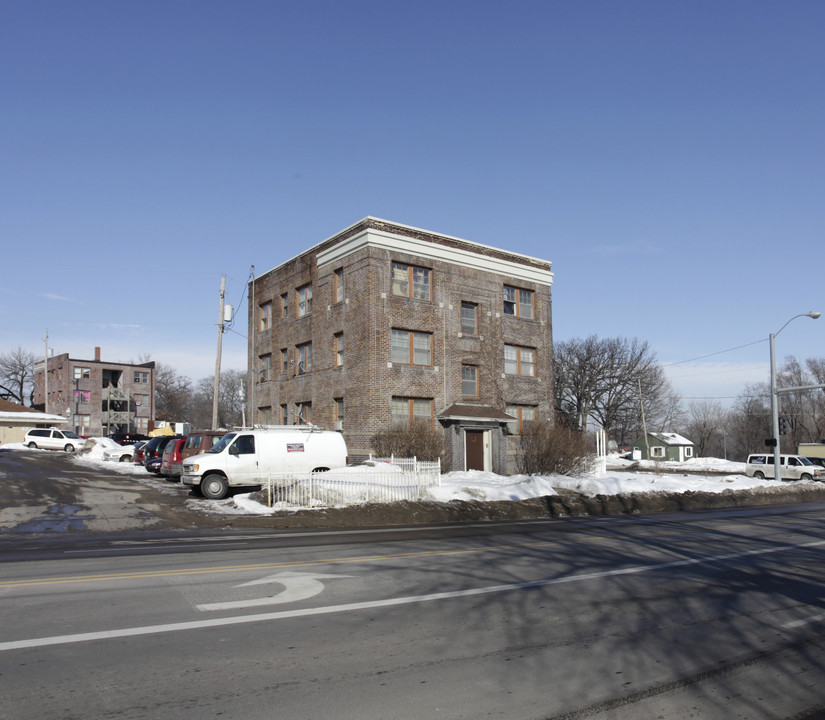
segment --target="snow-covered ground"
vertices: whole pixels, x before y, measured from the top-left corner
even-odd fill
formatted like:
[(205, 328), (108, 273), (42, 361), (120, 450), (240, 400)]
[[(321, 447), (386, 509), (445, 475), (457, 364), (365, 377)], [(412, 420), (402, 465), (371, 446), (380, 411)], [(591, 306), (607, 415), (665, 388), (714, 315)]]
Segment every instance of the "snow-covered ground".
[[(778, 486), (774, 480), (749, 478), (744, 473), (744, 463), (710, 458), (693, 458), (683, 463), (643, 461), (635, 463), (617, 458), (608, 458), (608, 471), (603, 474), (584, 474), (572, 477), (557, 475), (544, 477), (504, 476), (478, 471), (452, 472), (442, 475), (441, 486), (430, 490), (425, 499), (431, 501), (472, 500), (485, 501), (518, 500), (557, 494), (556, 489), (571, 489), (588, 496), (651, 492), (655, 491), (675, 493), (693, 491), (718, 492)], [(165, 492), (180, 492), (180, 487), (148, 473), (141, 466), (102, 460), (104, 450), (117, 445), (107, 438), (97, 438), (93, 449), (76, 456), (74, 462), (104, 466), (107, 470), (135, 477), (138, 481), (160, 488)], [(247, 494), (241, 494), (219, 502), (186, 498), (188, 502), (207, 508), (212, 512), (264, 514), (275, 511), (255, 501)], [(49, 452), (28, 449), (21, 444), (7, 444), (2, 448), (33, 452)], [(702, 475), (703, 471), (717, 473), (713, 475)], [(638, 467), (646, 472), (637, 472)]]

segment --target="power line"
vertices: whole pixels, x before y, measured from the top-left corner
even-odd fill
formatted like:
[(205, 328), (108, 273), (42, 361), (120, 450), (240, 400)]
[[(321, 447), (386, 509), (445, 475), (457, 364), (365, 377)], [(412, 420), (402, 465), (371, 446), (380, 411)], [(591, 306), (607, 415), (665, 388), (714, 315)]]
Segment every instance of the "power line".
[(755, 341), (728, 349), (681, 361), (666, 364), (662, 367), (670, 367), (695, 361), (737, 350), (761, 343), (766, 342), (766, 339)]

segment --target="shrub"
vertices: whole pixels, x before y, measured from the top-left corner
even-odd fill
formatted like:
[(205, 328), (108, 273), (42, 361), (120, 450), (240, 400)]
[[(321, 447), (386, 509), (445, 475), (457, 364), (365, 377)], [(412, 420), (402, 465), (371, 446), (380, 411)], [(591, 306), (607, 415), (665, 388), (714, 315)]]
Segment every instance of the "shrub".
[(520, 452), (517, 457), (517, 468), (520, 473), (529, 475), (572, 474), (589, 469), (592, 454), (588, 451), (587, 442), (582, 432), (560, 425), (553, 425), (545, 421), (525, 423), (520, 438)]
[(442, 430), (433, 428), (428, 422), (418, 422), (410, 425), (395, 426), (377, 433), (371, 438), (371, 445), (375, 453), (380, 457), (415, 457), (420, 460), (427, 461), (434, 461), (444, 456), (444, 438)]

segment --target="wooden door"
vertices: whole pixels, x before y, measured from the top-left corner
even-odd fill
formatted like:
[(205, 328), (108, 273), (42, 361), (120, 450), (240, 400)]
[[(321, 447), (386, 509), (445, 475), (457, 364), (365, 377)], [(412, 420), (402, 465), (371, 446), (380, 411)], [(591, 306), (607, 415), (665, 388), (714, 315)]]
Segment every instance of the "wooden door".
[(466, 466), (467, 470), (485, 470), (484, 463), (484, 431), (474, 430), (465, 430), (465, 446)]

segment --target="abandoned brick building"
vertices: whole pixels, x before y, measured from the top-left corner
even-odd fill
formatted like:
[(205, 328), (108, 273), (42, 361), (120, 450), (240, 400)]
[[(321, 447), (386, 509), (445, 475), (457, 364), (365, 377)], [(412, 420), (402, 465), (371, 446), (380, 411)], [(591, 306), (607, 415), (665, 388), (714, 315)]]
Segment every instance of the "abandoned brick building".
[(422, 421), (444, 432), (448, 470), (473, 469), (513, 473), (517, 439), (523, 422), (553, 415), (553, 355), (551, 313), (551, 262), (448, 236), (368, 217), (249, 282), (249, 400), (257, 424), (292, 424), (305, 420), (323, 428), (343, 431), (351, 455), (367, 455), (373, 434), (399, 423)]
[(47, 377), (42, 362), (34, 370), (34, 407), (47, 412), (67, 417), (69, 428), (82, 435), (103, 435), (116, 432), (131, 432), (146, 433), (154, 427), (154, 395), (155, 365), (153, 361), (137, 364), (128, 364), (102, 361), (100, 347), (95, 347), (93, 360), (70, 358), (68, 353), (48, 358)]

